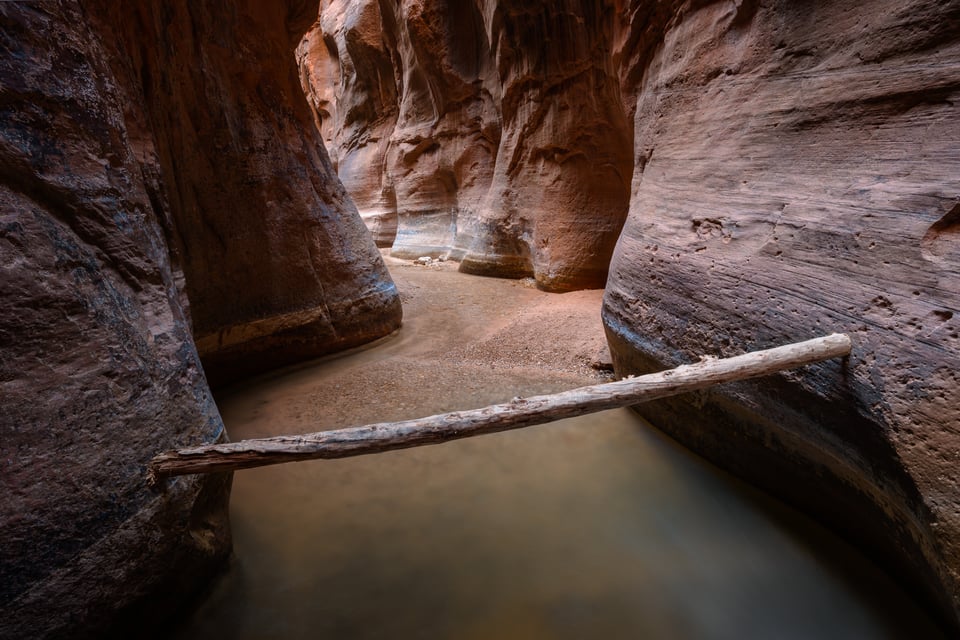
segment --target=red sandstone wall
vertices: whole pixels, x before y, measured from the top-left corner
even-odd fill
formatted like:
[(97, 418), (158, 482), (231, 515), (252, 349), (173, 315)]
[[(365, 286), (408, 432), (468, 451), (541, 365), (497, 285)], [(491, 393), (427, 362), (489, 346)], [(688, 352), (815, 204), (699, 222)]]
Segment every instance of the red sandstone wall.
[[(322, 67), (341, 84), (323, 98), (340, 115), (321, 117), (328, 143), (339, 157), (363, 157), (365, 181), (390, 185), (400, 222), (393, 248), (401, 256), (449, 254), (468, 272), (513, 277), (533, 274), (543, 288), (558, 290), (602, 285), (615, 239), (603, 313), (620, 373), (672, 366), (705, 353), (732, 354), (837, 331), (850, 332), (857, 344), (853, 359), (771, 379), (650, 407), (645, 412), (662, 428), (695, 450), (820, 517), (927, 594), (955, 621), (960, 603), (960, 492), (954, 467), (960, 456), (960, 366), (958, 265), (960, 261), (960, 112), (960, 3), (917, 0), (905, 3), (706, 1), (548, 2), (405, 0), (399, 2), (325, 3), (313, 39), (335, 44), (343, 65)], [(336, 120), (358, 103), (370, 107), (345, 127)], [(347, 162), (338, 169), (351, 188), (368, 188), (352, 181), (358, 165)], [(370, 51), (381, 65), (392, 59), (396, 73), (371, 72)], [(365, 20), (338, 20), (362, 4)], [(381, 146), (361, 146), (366, 131)]]
[(574, 1), (546, 2), (345, 2), (334, 0), (322, 4), (319, 21), (298, 49), (304, 84), (341, 175), (379, 241), (399, 257), (447, 256), (461, 261), (462, 271), (509, 277), (535, 276), (540, 287), (559, 291), (603, 286), (610, 254), (626, 214), (631, 166), (629, 123), (623, 112), (618, 73), (612, 57), (615, 11), (613, 2)]
[(960, 2), (760, 3), (738, 2), (674, 3), (669, 13), (639, 1), (626, 4), (618, 54), (634, 117), (634, 172), (629, 216), (612, 259), (603, 313), (619, 373), (646, 371), (689, 361), (702, 354), (733, 354), (837, 331), (849, 332), (856, 344), (852, 358), (759, 382), (730, 385), (689, 401), (664, 402), (642, 409), (660, 427), (702, 455), (793, 502), (842, 531), (881, 562), (927, 592), (955, 622), (960, 606), (960, 488), (956, 468), (960, 455), (960, 313), (958, 206), (960, 195)]

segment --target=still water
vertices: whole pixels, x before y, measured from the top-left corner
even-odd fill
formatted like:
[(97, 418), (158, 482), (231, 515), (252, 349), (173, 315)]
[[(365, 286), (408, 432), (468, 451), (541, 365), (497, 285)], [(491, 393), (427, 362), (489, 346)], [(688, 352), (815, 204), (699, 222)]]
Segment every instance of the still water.
[[(342, 460), (309, 462), (237, 472), (231, 506), (236, 558), (209, 598), (175, 636), (181, 640), (205, 638), (575, 639), (596, 638), (702, 639), (779, 638), (815, 639), (936, 638), (941, 634), (897, 586), (850, 547), (801, 516), (685, 452), (627, 410), (616, 410), (517, 431), (441, 445)], [(483, 368), (447, 375), (422, 358), (431, 324), (413, 313), (399, 336), (369, 349), (248, 385), (218, 399), (233, 439), (288, 432), (297, 420), (361, 423), (385, 411), (375, 405), (393, 394), (404, 399), (405, 418), (437, 412), (445, 406), (462, 408), (570, 387), (569, 381)], [(348, 395), (355, 379), (383, 368), (380, 393)], [(336, 403), (350, 415), (323, 416), (309, 413)], [(406, 396), (397, 387), (406, 383), (417, 391)]]

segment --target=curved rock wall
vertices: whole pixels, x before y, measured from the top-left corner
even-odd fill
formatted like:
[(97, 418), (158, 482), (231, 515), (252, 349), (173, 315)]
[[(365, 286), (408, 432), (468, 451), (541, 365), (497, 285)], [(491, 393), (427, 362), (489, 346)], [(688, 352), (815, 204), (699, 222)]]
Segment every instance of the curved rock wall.
[[(392, 244), (393, 256), (448, 256), (460, 260), (464, 272), (510, 277), (535, 276), (539, 286), (552, 291), (603, 286), (610, 254), (626, 214), (631, 166), (629, 124), (623, 110), (617, 70), (612, 55), (616, 3), (579, 0), (528, 2), (410, 0), (397, 3), (328, 1), (322, 4), (319, 21), (298, 49), (304, 84), (342, 177), (381, 245)], [(333, 93), (328, 86), (332, 74), (340, 80)], [(391, 225), (395, 209), (397, 233)]]
[(471, 223), (490, 184), (493, 161), (500, 135), (495, 98), (497, 89), (491, 78), (489, 48), (481, 28), (481, 19), (470, 2), (398, 2), (386, 24), (397, 24), (397, 48), (400, 67), (399, 85), (401, 90), (397, 125), (392, 134), (385, 164), (396, 193), (398, 212), (398, 231), (390, 252), (396, 257), (413, 258), (424, 255), (459, 258), (463, 255), (464, 231)]
[(477, 217), (480, 204), (489, 189), (500, 132), (495, 96), (499, 90), (480, 13), (470, 2), (400, 2), (326, 0), (321, 4), (319, 20), (297, 49), (304, 86), (341, 177), (379, 245), (389, 247), (396, 257), (462, 257), (465, 252), (465, 226)]
[(108, 629), (123, 637), (146, 637), (204, 585), (229, 555), (228, 475), (176, 479), (155, 492), (146, 486), (145, 463), (161, 450), (224, 438), (223, 427), (200, 364), (221, 380), (372, 339), (393, 330), (401, 320), (398, 297), (376, 249), (330, 167), (298, 82), (293, 49), (317, 14), (310, 2), (113, 2), (68, 0), (57, 3), (0, 3), (0, 289), (4, 302), (0, 316), (0, 494), (0, 638), (101, 637)]
[(216, 441), (224, 430), (202, 372), (151, 198), (151, 187), (141, 173), (136, 144), (126, 130), (122, 101), (98, 35), (76, 3), (44, 4), (41, 10), (24, 3), (1, 3), (2, 51), (0, 58), (0, 291), (4, 303), (0, 312), (0, 461), (0, 638), (94, 637), (120, 619), (147, 626), (161, 622), (139, 606), (149, 597), (156, 612), (171, 608), (202, 586), (231, 551), (227, 511), (230, 477), (183, 478), (158, 494), (145, 486), (145, 463), (158, 452), (175, 446)]
[(689, 399), (647, 405), (640, 410), (685, 445), (826, 520), (928, 595), (955, 626), (960, 610), (960, 488), (956, 471), (960, 453), (960, 195), (960, 3), (919, 0), (911, 3), (679, 2), (663, 12), (637, 1), (623, 8), (627, 28), (617, 44), (627, 94), (635, 95), (635, 165), (629, 217), (613, 257), (603, 313), (619, 374), (648, 371), (689, 361), (701, 354), (733, 354), (838, 331), (849, 332), (855, 341), (853, 357), (762, 381), (732, 385)]
[[(301, 35), (314, 20), (316, 8), (308, 2), (278, 4), (250, 2), (144, 3), (112, 16), (124, 50), (117, 52), (117, 59), (130, 58), (130, 84), (140, 81), (148, 126), (154, 134), (163, 179), (171, 197), (172, 241), (186, 277), (194, 337), (209, 378), (214, 385), (280, 365), (356, 345), (386, 334), (400, 326), (400, 300), (380, 256), (329, 162), (299, 82), (293, 53)], [(183, 64), (197, 58), (201, 64)]]
[(884, 564), (918, 587), (956, 624), (960, 602), (960, 494), (953, 467), (960, 456), (960, 351), (957, 274), (960, 255), (960, 130), (956, 105), (960, 86), (960, 2), (931, 0), (809, 3), (740, 1), (608, 1), (416, 0), (347, 3), (331, 0), (322, 6), (319, 24), (301, 47), (301, 66), (329, 145), (341, 160), (338, 171), (352, 189), (370, 194), (376, 216), (387, 199), (399, 214), (394, 250), (400, 256), (450, 254), (468, 272), (504, 276), (535, 275), (540, 286), (553, 291), (601, 285), (628, 200), (630, 214), (613, 254), (603, 313), (620, 374), (659, 369), (705, 353), (730, 354), (842, 330), (852, 334), (857, 344), (853, 358), (766, 380), (650, 406), (644, 412), (683, 443), (841, 528)]
[(632, 154), (629, 142), (629, 127), (623, 111), (618, 76), (611, 53), (615, 14), (613, 1), (576, 0), (529, 2), (484, 2), (483, 11), (501, 86), (500, 111), (503, 127), (491, 187), (483, 203), (478, 222), (479, 229), (460, 268), (478, 274), (503, 275), (530, 269), (542, 289), (557, 291), (603, 287), (610, 255), (623, 222), (628, 196)]
[(353, 2), (324, 0), (321, 4), (321, 22), (305, 35), (296, 52), (301, 80), (332, 161), (378, 246), (391, 247), (397, 232), (397, 204), (393, 185), (385, 169), (385, 157), (398, 115), (397, 85), (393, 70), (398, 67), (393, 32), (384, 29), (379, 2), (372, 0)]

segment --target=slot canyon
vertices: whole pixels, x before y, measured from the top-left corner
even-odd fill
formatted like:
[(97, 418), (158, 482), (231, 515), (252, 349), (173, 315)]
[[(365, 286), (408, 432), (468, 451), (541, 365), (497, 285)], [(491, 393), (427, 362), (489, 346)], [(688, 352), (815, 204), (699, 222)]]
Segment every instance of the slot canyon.
[[(0, 563), (0, 638), (259, 637), (959, 637), (960, 605), (960, 0), (826, 0), (277, 0), (14, 0), (0, 3)], [(669, 369), (708, 356), (728, 357), (834, 333), (850, 335), (851, 355), (752, 380), (729, 383), (589, 419), (379, 456), (148, 481), (149, 461), (167, 450), (239, 439), (414, 418)], [(330, 626), (291, 631), (271, 589), (311, 601)], [(811, 618), (772, 588), (736, 586), (755, 574), (806, 593), (836, 618)], [(267, 621), (244, 631), (228, 599), (261, 608)], [(649, 582), (626, 561), (595, 557), (596, 546), (635, 557), (663, 582)], [(363, 608), (337, 591), (347, 576), (368, 583)], [(690, 615), (669, 610), (667, 591), (702, 599)], [(252, 540), (279, 540), (275, 558), (243, 554)], [(873, 612), (830, 605), (833, 589)], [(737, 548), (734, 520), (759, 536)], [(523, 608), (525, 585), (547, 605)], [(398, 605), (405, 590), (421, 599), (418, 610)], [(287, 567), (278, 587), (258, 582)], [(353, 606), (364, 632), (343, 621)], [(554, 593), (552, 583), (568, 579), (570, 592)]]

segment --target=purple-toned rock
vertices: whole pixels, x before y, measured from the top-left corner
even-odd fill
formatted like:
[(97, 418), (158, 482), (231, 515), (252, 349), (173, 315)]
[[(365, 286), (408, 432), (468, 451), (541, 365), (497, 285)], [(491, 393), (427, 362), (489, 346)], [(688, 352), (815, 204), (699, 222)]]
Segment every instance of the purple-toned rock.
[(96, 637), (108, 627), (134, 629), (161, 623), (163, 615), (200, 589), (230, 553), (228, 514), (229, 476), (184, 477), (157, 493), (146, 486), (145, 463), (157, 452), (176, 446), (216, 441), (224, 428), (206, 383), (179, 298), (166, 246), (132, 137), (126, 132), (123, 97), (107, 64), (100, 37), (77, 4), (0, 3), (2, 51), (0, 58), (0, 270), (0, 398), (0, 576), (0, 638)]
[(295, 45), (316, 16), (316, 6), (300, 2), (114, 2), (65, 0), (59, 3), (0, 2), (0, 291), (4, 300), (0, 316), (0, 638), (100, 637), (109, 630), (129, 638), (148, 633), (205, 586), (230, 553), (229, 476), (183, 477), (155, 490), (148, 487), (144, 463), (163, 450), (225, 438), (201, 365), (220, 381), (353, 345), (387, 334), (400, 324), (400, 301), (370, 236), (330, 166), (300, 87), (294, 60)]
[(853, 357), (754, 382), (741, 383), (640, 408), (656, 425), (717, 464), (781, 496), (838, 529), (933, 602), (956, 624), (960, 607), (960, 375), (960, 213), (960, 134), (956, 105), (960, 97), (960, 8), (954, 3), (840, 2), (801, 6), (791, 2), (667, 4), (654, 11), (646, 1), (626, 6), (618, 52), (627, 94), (636, 95), (633, 185), (629, 217), (613, 257), (603, 313), (618, 373), (649, 372), (710, 354), (729, 355), (839, 331), (849, 333), (855, 343)]

